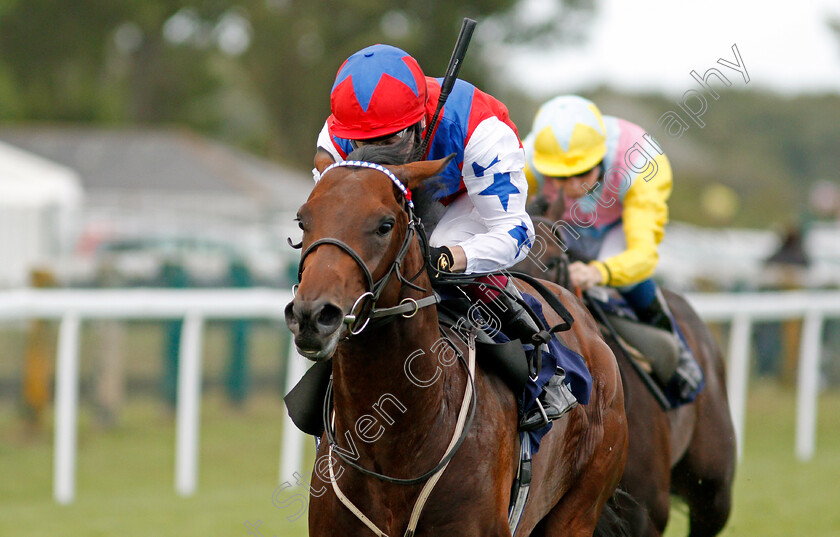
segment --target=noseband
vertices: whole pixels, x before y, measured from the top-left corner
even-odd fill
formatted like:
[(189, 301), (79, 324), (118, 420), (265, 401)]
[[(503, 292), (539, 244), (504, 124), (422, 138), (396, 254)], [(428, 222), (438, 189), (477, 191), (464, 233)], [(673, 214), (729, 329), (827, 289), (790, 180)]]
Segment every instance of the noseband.
[[(322, 175), (336, 167), (358, 167), (374, 169), (385, 174), (403, 194), (405, 203), (404, 208), (409, 218), (404, 239), (394, 260), (383, 277), (374, 282), (372, 273), (360, 255), (347, 244), (339, 239), (327, 237), (317, 240), (308, 246), (301, 256), (298, 272), (298, 281), (301, 281), (305, 258), (319, 246), (329, 244), (338, 247), (350, 256), (362, 272), (365, 281), (366, 291), (356, 299), (349, 313), (345, 315), (344, 321), (351, 335), (356, 335), (362, 332), (373, 318), (392, 318), (396, 315), (411, 317), (421, 308), (438, 302), (437, 296), (433, 295), (417, 300), (408, 297), (403, 299), (397, 307), (375, 309), (376, 303), (393, 274), (403, 283), (419, 291), (428, 291), (412, 283), (425, 269), (425, 265), (412, 277), (407, 279), (402, 275), (401, 266), (416, 233), (425, 249), (427, 244), (422, 225), (416, 217), (410, 191), (390, 170), (378, 164), (360, 161), (341, 161), (333, 164), (326, 168)], [(370, 307), (365, 307), (367, 301)]]

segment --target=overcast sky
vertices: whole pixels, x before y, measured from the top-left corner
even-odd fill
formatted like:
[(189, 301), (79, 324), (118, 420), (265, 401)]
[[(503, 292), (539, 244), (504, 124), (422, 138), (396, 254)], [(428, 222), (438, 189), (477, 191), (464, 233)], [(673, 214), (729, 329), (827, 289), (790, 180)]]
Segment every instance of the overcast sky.
[[(750, 78), (749, 87), (756, 89), (770, 89), (787, 94), (829, 91), (840, 93), (840, 41), (831, 31), (826, 22), (831, 15), (840, 19), (840, 2), (828, 0), (771, 1), (711, 0), (692, 3), (661, 0), (600, 0), (599, 13), (589, 29), (589, 41), (584, 45), (557, 50), (509, 50), (495, 62), (510, 66), (510, 77), (521, 87), (537, 96), (580, 91), (602, 84), (633, 91), (657, 90), (672, 95), (678, 95), (697, 86), (689, 74), (692, 69), (702, 74), (714, 66), (726, 75), (736, 88), (746, 84), (740, 74), (715, 62), (720, 58), (735, 63), (732, 45), (736, 44)], [(527, 0), (528, 17), (555, 16), (546, 7), (550, 2), (546, 0)]]

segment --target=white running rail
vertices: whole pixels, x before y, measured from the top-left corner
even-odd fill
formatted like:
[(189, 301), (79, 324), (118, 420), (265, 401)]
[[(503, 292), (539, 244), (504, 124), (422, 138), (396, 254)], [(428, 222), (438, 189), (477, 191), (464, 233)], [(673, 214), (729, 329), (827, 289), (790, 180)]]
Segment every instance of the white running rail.
[(729, 341), (727, 377), (729, 403), (736, 434), (738, 457), (742, 456), (746, 398), (749, 375), (751, 333), (754, 322), (803, 319), (803, 329), (800, 343), (797, 388), (797, 409), (795, 443), (795, 455), (801, 461), (809, 461), (815, 454), (817, 405), (819, 386), (819, 362), (822, 346), (824, 319), (840, 317), (840, 291), (784, 291), (786, 292), (689, 294), (687, 298), (705, 321), (730, 321), (732, 325)]
[[(52, 319), (60, 321), (56, 375), (55, 416), (54, 483), (53, 494), (56, 501), (63, 504), (72, 502), (75, 496), (75, 472), (80, 328), (83, 321), (91, 319), (181, 319), (185, 320), (180, 349), (177, 399), (175, 489), (180, 496), (191, 496), (197, 488), (202, 344), (204, 321), (208, 319), (262, 318), (283, 321), (285, 305), (293, 298), (291, 292), (265, 289), (164, 290), (160, 289), (60, 290), (26, 290), (0, 291), (0, 321), (35, 319)], [(728, 390), (739, 456), (742, 452), (746, 396), (748, 387), (751, 332), (755, 321), (804, 319), (799, 362), (795, 454), (801, 461), (811, 460), (815, 451), (819, 362), (825, 318), (840, 317), (840, 292), (830, 292), (784, 292), (725, 294), (690, 294), (688, 300), (706, 321), (730, 322), (732, 326), (729, 339)], [(303, 436), (285, 417), (280, 464), (280, 483), (301, 469)], [(287, 392), (305, 372), (307, 362), (297, 354), (292, 342), (287, 363)]]
[[(60, 321), (56, 372), (54, 469), (53, 496), (58, 503), (69, 504), (75, 499), (76, 439), (79, 380), (79, 345), (81, 321), (91, 319), (184, 319), (180, 345), (176, 417), (176, 432), (175, 491), (182, 496), (191, 496), (197, 488), (200, 409), (201, 359), (204, 321), (208, 319), (230, 319), (253, 318), (272, 319), (283, 322), (285, 305), (293, 298), (291, 292), (265, 289), (230, 290), (226, 289), (207, 290), (122, 289), (104, 290), (30, 290), (0, 291), (0, 320), (52, 319)], [(284, 423), (281, 459), (281, 476), (288, 476), (301, 467), (303, 436), (286, 416)], [(286, 365), (287, 392), (306, 371), (306, 360), (298, 356), (292, 341)]]

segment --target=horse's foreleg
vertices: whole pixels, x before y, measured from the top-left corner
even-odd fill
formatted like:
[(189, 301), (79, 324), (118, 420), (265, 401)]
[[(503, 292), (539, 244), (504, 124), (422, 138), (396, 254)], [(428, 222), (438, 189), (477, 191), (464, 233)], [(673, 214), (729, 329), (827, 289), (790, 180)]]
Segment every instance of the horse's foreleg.
[(706, 341), (705, 345), (695, 345), (695, 354), (700, 360), (706, 370), (707, 384), (696, 403), (698, 417), (688, 449), (672, 471), (672, 488), (687, 502), (690, 512), (690, 537), (712, 537), (720, 533), (729, 518), (731, 507), (731, 497), (736, 460), (735, 436), (727, 401), (721, 353), (716, 347), (710, 333), (706, 329), (697, 331), (701, 339)]
[[(627, 438), (626, 425), (623, 412), (617, 412), (607, 409), (604, 414), (603, 426), (605, 431), (603, 439), (596, 448), (587, 466), (583, 468), (577, 481), (540, 523), (535, 533), (548, 536), (559, 535), (566, 537), (589, 537), (602, 534), (595, 532), (603, 509), (616, 488), (625, 464)], [(602, 537), (608, 537), (612, 533), (606, 532)], [(609, 531), (605, 526), (597, 529)]]
[(659, 537), (664, 531), (669, 518), (671, 502), (670, 493), (671, 469), (670, 465), (671, 453), (667, 419), (664, 414), (650, 407), (657, 404), (638, 389), (635, 393), (646, 398), (638, 397), (633, 401), (637, 404), (628, 415), (631, 430), (635, 430), (628, 452), (628, 460), (620, 486), (640, 504), (646, 515), (646, 528), (633, 533), (641, 537)]
[[(674, 467), (672, 474), (673, 488), (686, 501), (690, 512), (690, 537), (712, 537), (720, 533), (729, 518), (731, 507), (731, 493), (734, 475), (735, 457), (734, 442), (729, 438), (721, 438), (720, 430), (726, 430), (725, 423), (709, 423), (716, 420), (707, 417), (699, 421), (692, 443), (683, 459)], [(719, 430), (713, 430), (716, 424)], [(728, 411), (724, 408), (721, 412)]]

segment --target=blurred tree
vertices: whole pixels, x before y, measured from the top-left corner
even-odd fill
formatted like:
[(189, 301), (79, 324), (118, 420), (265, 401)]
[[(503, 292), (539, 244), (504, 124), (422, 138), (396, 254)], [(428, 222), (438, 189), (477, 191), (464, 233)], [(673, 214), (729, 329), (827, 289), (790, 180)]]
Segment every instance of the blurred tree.
[[(674, 190), (669, 203), (671, 219), (706, 226), (781, 226), (800, 219), (808, 204), (812, 185), (821, 180), (836, 178), (840, 163), (840, 128), (840, 95), (805, 95), (794, 98), (777, 94), (736, 90), (721, 91), (719, 100), (710, 101), (703, 129), (693, 125), (679, 138), (667, 136), (657, 124), (657, 119), (670, 110), (679, 110), (677, 98), (658, 95), (625, 95), (602, 88), (589, 94), (605, 114), (621, 116), (650, 130), (671, 160), (675, 176)], [(707, 187), (718, 184), (731, 188), (741, 201), (737, 211), (731, 220), (720, 221), (698, 208)]]
[(112, 3), (93, 0), (80, 0), (71, 6), (60, 0), (46, 0), (24, 1), (14, 0), (4, 3), (0, 13), (0, 49), (2, 56), (0, 63), (0, 80), (15, 93), (18, 108), (6, 111), (13, 119), (96, 119), (96, 106), (97, 82), (105, 57), (105, 44), (112, 27), (119, 19), (119, 14)]
[[(443, 75), (463, 16), (480, 20), (461, 76), (505, 101), (524, 136), (538, 104), (511, 91), (497, 75), (499, 42), (541, 47), (562, 40), (580, 40), (596, 5), (596, 0), (474, 0), (470, 3), (355, 0), (339, 3), (321, 0), (95, 0), (0, 0), (0, 122), (38, 120), (101, 123), (184, 125), (306, 169), (310, 168), (315, 138), (329, 112), (329, 90), (338, 67), (349, 54), (372, 43), (385, 42), (402, 47), (417, 58), (429, 76)], [(679, 174), (672, 205), (673, 218), (708, 225), (721, 225), (697, 211), (697, 201), (711, 181), (732, 189), (744, 202), (729, 225), (758, 225), (789, 221), (798, 216), (814, 181), (835, 177), (840, 161), (840, 129), (840, 99), (832, 95), (787, 98), (748, 91), (729, 91), (710, 104), (705, 128), (693, 127), (679, 140), (658, 136)], [(675, 99), (652, 95), (606, 95), (602, 91), (593, 97), (599, 103), (612, 98), (604, 112), (625, 117), (655, 131), (657, 118), (677, 106)], [(840, 36), (840, 21), (829, 22)]]
[[(1, 110), (4, 119), (27, 120), (133, 122), (182, 121), (189, 118), (183, 111), (191, 99), (213, 89), (218, 84), (207, 64), (207, 51), (196, 48), (169, 46), (164, 42), (163, 25), (175, 14), (196, 2), (173, 0), (111, 2), (104, 0), (78, 0), (70, 4), (61, 0), (30, 0), (6, 3), (0, 13), (0, 92), (12, 94), (19, 104), (14, 110)], [(217, 15), (225, 2), (207, 1), (193, 10), (205, 17)]]
[[(269, 115), (276, 120), (276, 130), (269, 151), (307, 165), (311, 163), (315, 139), (329, 113), (329, 91), (338, 68), (350, 54), (368, 45), (383, 42), (402, 48), (414, 56), (429, 76), (443, 76), (463, 17), (467, 16), (480, 21), (477, 36), (485, 23), (492, 34), (487, 39), (518, 40), (541, 37), (551, 33), (563, 19), (555, 18), (553, 24), (544, 24), (537, 28), (522, 23), (523, 17), (517, 11), (517, 6), (534, 3), (527, 0), (479, 0), (466, 4), (436, 0), (419, 3), (406, 0), (358, 0), (339, 6), (328, 0), (271, 0), (253, 3), (250, 8), (255, 40), (245, 57), (255, 87), (261, 94)], [(472, 50), (459, 75), (485, 89), (490, 78), (487, 66), (479, 52)], [(543, 4), (572, 6), (575, 11), (592, 11), (593, 0), (546, 0)], [(472, 48), (481, 47), (481, 41), (477, 39)]]
[[(403, 0), (356, 0), (339, 4), (324, 0), (164, 0), (78, 0), (70, 4), (61, 0), (8, 0), (0, 3), (0, 120), (39, 120), (108, 123), (181, 123), (308, 168), (316, 135), (329, 111), (328, 93), (337, 68), (350, 53), (375, 42), (389, 42), (414, 54), (429, 74), (439, 76), (445, 69), (462, 17), (469, 16), (486, 24), (485, 42), (502, 40), (525, 41), (561, 35), (570, 36), (580, 19), (572, 15), (591, 12), (595, 0), (475, 0), (468, 5), (438, 0), (420, 3)], [(472, 50), (461, 75), (485, 89), (488, 73), (479, 51)], [(541, 14), (563, 12), (565, 16), (528, 17), (535, 8)], [(480, 39), (472, 47), (481, 48)]]
[(189, 105), (191, 101), (218, 89), (222, 83), (210, 67), (213, 22), (220, 17), (230, 2), (210, 1), (161, 0), (155, 1), (134, 0), (121, 3), (123, 19), (111, 31), (109, 47), (116, 73), (122, 70), (126, 101), (122, 103), (131, 122), (145, 123), (168, 122), (190, 122)]

